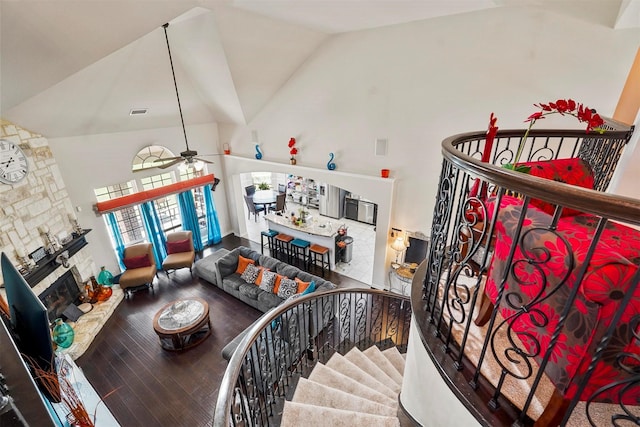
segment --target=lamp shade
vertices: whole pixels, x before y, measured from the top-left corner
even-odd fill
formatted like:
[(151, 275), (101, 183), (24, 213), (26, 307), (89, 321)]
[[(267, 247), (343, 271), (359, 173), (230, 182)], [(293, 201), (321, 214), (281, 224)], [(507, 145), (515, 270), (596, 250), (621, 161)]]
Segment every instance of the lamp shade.
[(405, 243), (403, 238), (402, 237), (398, 237), (392, 242), (391, 247), (392, 249), (398, 252), (400, 252), (406, 249)]

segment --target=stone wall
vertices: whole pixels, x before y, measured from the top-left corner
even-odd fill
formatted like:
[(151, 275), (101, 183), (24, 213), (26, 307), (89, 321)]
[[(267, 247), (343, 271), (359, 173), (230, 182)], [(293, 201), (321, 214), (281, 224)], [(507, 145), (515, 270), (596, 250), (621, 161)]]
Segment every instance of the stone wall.
[[(55, 159), (52, 154), (47, 139), (40, 135), (29, 131), (9, 122), (0, 120), (0, 137), (19, 145), (28, 157), (29, 165), (29, 172), (27, 177), (16, 185), (0, 184), (0, 251), (5, 253), (16, 267), (20, 265), (16, 251), (24, 251), (27, 255), (42, 246), (47, 246), (39, 231), (40, 227), (47, 226), (53, 236), (71, 235), (73, 228), (68, 218), (74, 211)], [(98, 271), (88, 250), (84, 248), (72, 258), (80, 274), (83, 282)], [(56, 280), (66, 269), (61, 266), (38, 285), (38, 293)], [(0, 272), (0, 284), (3, 282)]]

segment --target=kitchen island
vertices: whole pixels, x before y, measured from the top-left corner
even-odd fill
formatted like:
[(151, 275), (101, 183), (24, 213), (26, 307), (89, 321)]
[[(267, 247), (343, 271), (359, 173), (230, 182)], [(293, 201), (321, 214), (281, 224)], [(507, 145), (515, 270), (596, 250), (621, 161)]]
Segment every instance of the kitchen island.
[(316, 244), (327, 247), (329, 249), (331, 269), (335, 269), (336, 257), (337, 253), (336, 244), (338, 240), (338, 225), (324, 219), (315, 217), (309, 218), (306, 223), (299, 225), (294, 224), (289, 217), (272, 214), (268, 214), (264, 216), (268, 223), (269, 229), (282, 233), (288, 234), (294, 237), (308, 241), (312, 244)]

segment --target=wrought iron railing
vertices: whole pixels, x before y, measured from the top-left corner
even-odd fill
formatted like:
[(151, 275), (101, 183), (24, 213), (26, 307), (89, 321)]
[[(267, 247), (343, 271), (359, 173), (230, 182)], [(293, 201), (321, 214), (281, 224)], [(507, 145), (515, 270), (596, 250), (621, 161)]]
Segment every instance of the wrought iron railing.
[(407, 347), (411, 314), (411, 305), (408, 298), (382, 291), (363, 289), (347, 289), (308, 294), (270, 310), (248, 331), (231, 358), (220, 387), (212, 426), (277, 426), (280, 422), (280, 416), (286, 397), (290, 399), (300, 376), (307, 376), (318, 362), (326, 362), (335, 353), (345, 354), (354, 347), (364, 350), (374, 344), (382, 350), (394, 346), (404, 353)]
[(500, 166), (512, 162), (523, 131), (500, 131), (493, 144), (487, 164), (479, 160), (485, 148), (485, 133), (467, 133), (449, 138), (442, 143), (444, 157), (433, 217), (431, 240), (423, 281), (414, 285), (412, 301), (422, 340), (442, 375), (457, 378), (447, 383), (482, 425), (601, 425), (640, 425), (640, 400), (640, 254), (627, 248), (639, 248), (640, 201), (605, 193), (622, 152), (631, 135), (631, 131), (610, 131), (594, 136), (583, 131), (551, 130), (531, 130), (521, 161), (542, 161), (574, 157), (584, 160), (593, 171), (593, 190), (506, 169)]

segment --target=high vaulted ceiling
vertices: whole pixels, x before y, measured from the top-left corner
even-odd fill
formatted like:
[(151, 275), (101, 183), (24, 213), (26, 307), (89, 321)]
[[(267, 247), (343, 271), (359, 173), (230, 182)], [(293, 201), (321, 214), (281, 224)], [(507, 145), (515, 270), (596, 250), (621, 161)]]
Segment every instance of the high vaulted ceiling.
[[(215, 122), (243, 124), (251, 120), (286, 81), (323, 42), (334, 34), (355, 31), (496, 7), (534, 7), (548, 9), (599, 25), (620, 29), (640, 26), (640, 0), (435, 0), (379, 1), (339, 0), (106, 0), (82, 1), (60, 0), (1, 0), (0, 5), (0, 116), (47, 137), (56, 137), (119, 132), (151, 128), (178, 126), (180, 122), (162, 24), (170, 22), (168, 31), (185, 123), (192, 124)], [(129, 110), (148, 107), (148, 115), (130, 117)]]

